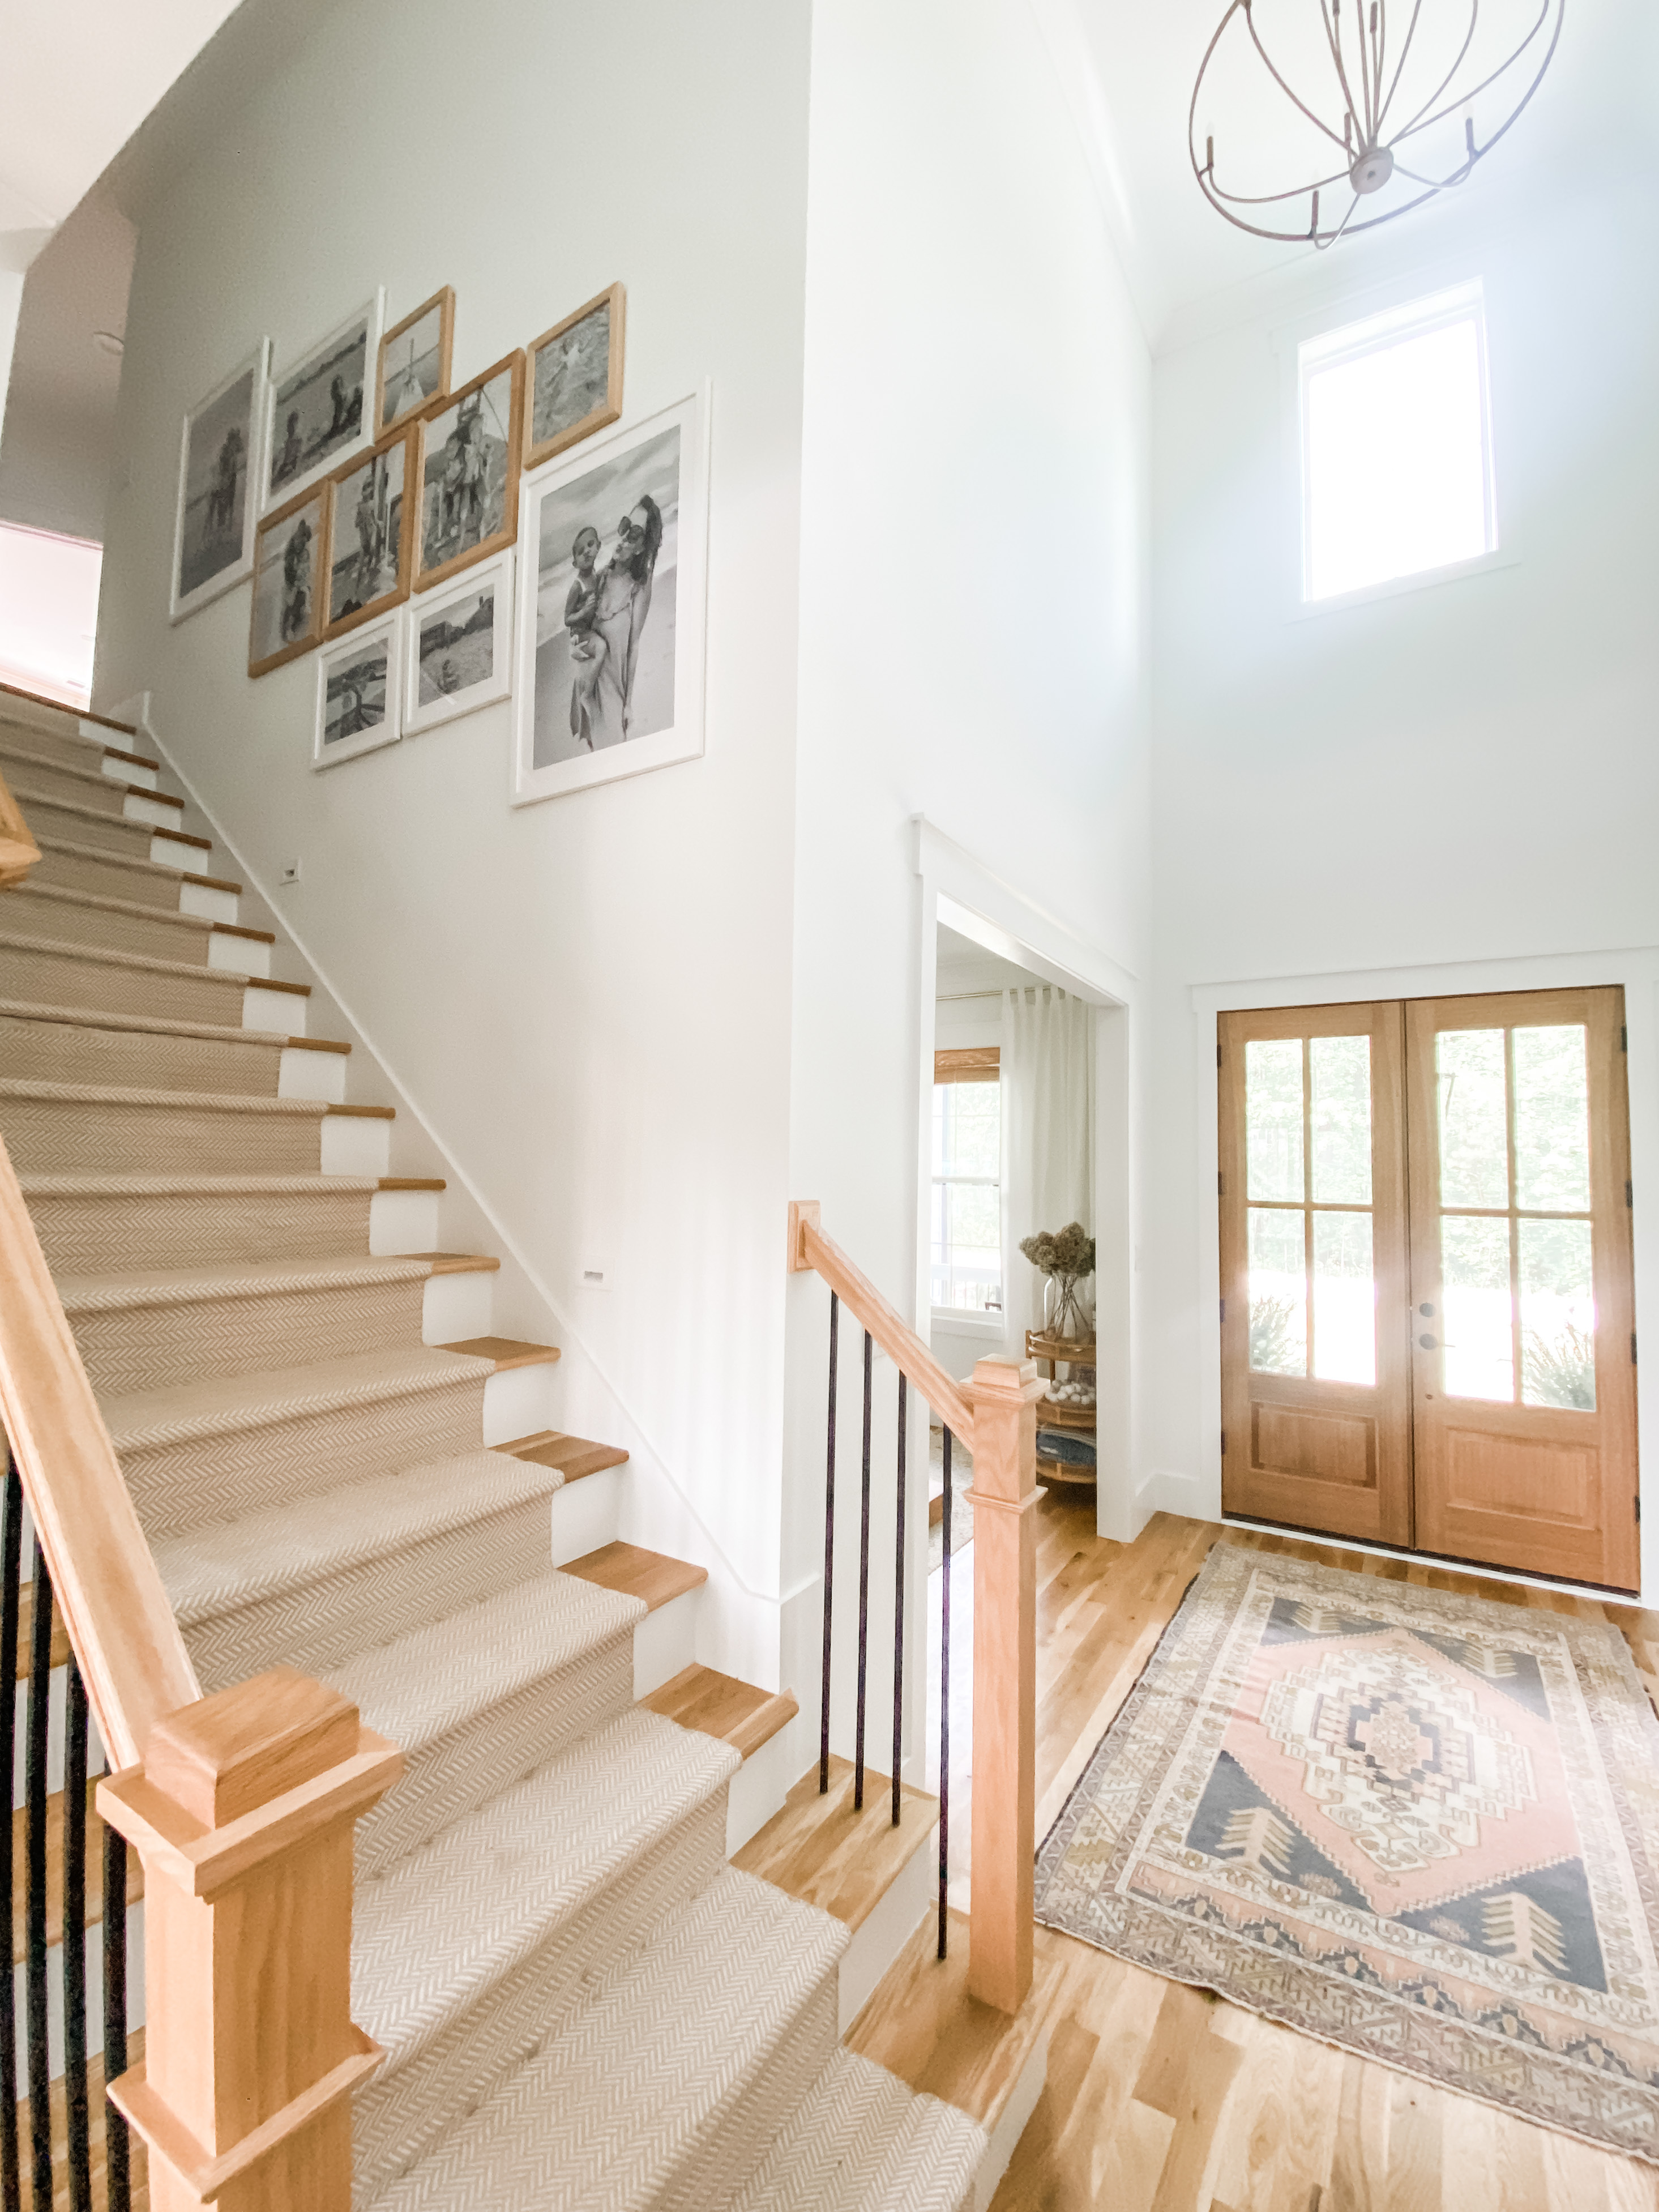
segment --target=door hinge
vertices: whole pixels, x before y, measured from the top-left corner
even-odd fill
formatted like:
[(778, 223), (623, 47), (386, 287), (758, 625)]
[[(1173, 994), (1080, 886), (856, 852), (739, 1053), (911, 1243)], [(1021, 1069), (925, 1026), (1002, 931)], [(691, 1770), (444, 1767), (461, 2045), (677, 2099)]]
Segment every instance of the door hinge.
[(1627, 1209), (1632, 1209), (1633, 1203), (1632, 1179), (1627, 1177), (1625, 1184), (1626, 1200)]
[(1216, 1051), (1216, 1058), (1218, 1068), (1221, 1067), (1223, 1064), (1223, 1048), (1221, 1043), (1218, 1041)]
[(1225, 1302), (1224, 1297), (1219, 1300), (1220, 1316), (1221, 1322), (1224, 1326), (1225, 1310)]
[(1620, 1036), (1620, 1051), (1627, 1053), (1627, 1024), (1621, 1025)]
[(1226, 1445), (1226, 1437), (1224, 1428), (1220, 1433), (1221, 1453), (1224, 1458)]
[(1636, 1522), (1639, 1524), (1641, 1518), (1641, 1500), (1638, 1493), (1634, 1501)]
[(1223, 1172), (1218, 1171), (1218, 1196), (1224, 1195), (1224, 1181)]
[(1637, 1333), (1633, 1329), (1631, 1334), (1631, 1358), (1632, 1365), (1638, 1364)]

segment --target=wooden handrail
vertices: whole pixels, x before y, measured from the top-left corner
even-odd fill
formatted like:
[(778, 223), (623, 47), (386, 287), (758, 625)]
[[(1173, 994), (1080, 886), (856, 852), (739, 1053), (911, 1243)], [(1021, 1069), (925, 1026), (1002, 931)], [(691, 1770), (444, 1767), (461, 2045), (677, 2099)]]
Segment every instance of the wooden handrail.
[(791, 1272), (813, 1271), (820, 1274), (926, 1401), (972, 1452), (973, 1413), (963, 1393), (902, 1318), (837, 1244), (822, 1231), (820, 1202), (796, 1201), (789, 1208), (789, 1266)]
[(0, 776), (0, 890), (21, 882), (40, 859), (40, 850), (28, 830), (23, 816), (3, 780)]

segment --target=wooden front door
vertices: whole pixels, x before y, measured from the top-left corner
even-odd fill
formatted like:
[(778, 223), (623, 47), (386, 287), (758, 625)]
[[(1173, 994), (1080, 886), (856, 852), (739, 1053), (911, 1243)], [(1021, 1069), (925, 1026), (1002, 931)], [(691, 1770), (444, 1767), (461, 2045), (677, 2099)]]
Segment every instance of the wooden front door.
[(1622, 992), (1609, 988), (1227, 1014), (1219, 1020), (1224, 1510), (1254, 1518), (1628, 1590), (1638, 1582), (1633, 1304)]
[(1631, 1589), (1638, 1583), (1635, 1375), (1622, 991), (1608, 988), (1412, 1001), (1407, 1005), (1416, 1546), (1451, 1557)]
[(1223, 1424), (1223, 1496), (1225, 1510), (1303, 1528), (1407, 1546), (1412, 1538), (1401, 1013), (1397, 1002), (1226, 1014), (1220, 1018)]

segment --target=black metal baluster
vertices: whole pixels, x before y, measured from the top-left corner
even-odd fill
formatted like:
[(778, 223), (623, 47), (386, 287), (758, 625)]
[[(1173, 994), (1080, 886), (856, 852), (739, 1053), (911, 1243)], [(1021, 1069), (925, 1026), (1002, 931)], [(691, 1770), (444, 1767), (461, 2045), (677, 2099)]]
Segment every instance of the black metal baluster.
[(940, 1719), (938, 1944), (938, 1958), (946, 1957), (948, 1932), (951, 1651), (951, 1534), (952, 1510), (951, 1433), (946, 1425), (942, 1431), (943, 1462)]
[[(0, 1538), (0, 1759), (10, 1784), (15, 1771), (15, 1697), (17, 1680), (22, 1510), (21, 1484), (7, 1443), (5, 1448), (3, 1536)], [(16, 2106), (17, 2065), (15, 1974), (7, 1973), (0, 2002), (0, 2176), (7, 2212), (21, 2203), (19, 2138)], [(4, 1877), (2, 1893), (8, 1900), (14, 1895), (14, 1830), (9, 1808), (0, 1836), (0, 1873)]]
[(903, 1660), (905, 1615), (907, 1403), (907, 1378), (901, 1370), (898, 1378), (896, 1458), (896, 1518), (895, 1589), (896, 1619), (893, 1698), (893, 1741), (891, 1778), (891, 1824), (900, 1825)]
[[(106, 1825), (104, 1829), (103, 2000), (103, 2068), (106, 2084), (118, 2078), (127, 2069), (126, 1976), (127, 1972), (126, 1911), (127, 1844), (120, 1834)], [(105, 2106), (106, 2212), (131, 2212), (129, 2132), (126, 2122), (107, 2100)]]
[(48, 2034), (46, 1899), (48, 1767), (52, 1590), (44, 1553), (37, 1541), (35, 1551), (30, 1668), (26, 1716), (26, 1787), (28, 1891), (27, 1903), (27, 2014), (33, 2203), (37, 2208), (51, 2205), (53, 2193), (50, 2096), (51, 2072)]
[(64, 1788), (62, 1948), (64, 2041), (66, 2144), (71, 2212), (91, 2212), (85, 1972), (88, 1698), (77, 1664), (72, 1654), (67, 1668)]
[(861, 1509), (857, 1680), (854, 1810), (861, 1810), (864, 1798), (867, 1658), (867, 1632), (871, 1492), (873, 1341), (868, 1329), (864, 1336)]
[(839, 1298), (832, 1289), (830, 1309), (829, 1392), (827, 1426), (827, 1453), (819, 1794), (826, 1794), (829, 1789), (835, 1528), (835, 1498), (837, 1409)]

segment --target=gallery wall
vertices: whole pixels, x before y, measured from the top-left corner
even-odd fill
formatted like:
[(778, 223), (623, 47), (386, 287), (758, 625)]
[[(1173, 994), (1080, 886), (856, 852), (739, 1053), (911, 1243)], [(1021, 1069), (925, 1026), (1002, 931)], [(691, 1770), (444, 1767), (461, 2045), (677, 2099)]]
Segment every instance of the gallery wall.
[[(804, 0), (634, 0), (620, 9), (481, 0), (461, 15), (434, 0), (344, 0), (191, 162), (147, 183), (127, 329), (96, 684), (102, 705), (148, 690), (155, 730), (447, 1152), (511, 1237), (562, 1334), (605, 1375), (690, 1506), (738, 1613), (708, 1655), (764, 1681), (775, 1675), (784, 1289), (779, 1260), (786, 1198), (799, 491), (805, 234), (807, 11)], [(278, 369), (384, 283), (393, 322), (446, 283), (455, 287), (457, 385), (618, 279), (628, 287), (627, 423), (713, 384), (706, 758), (538, 805), (511, 809), (510, 708), (495, 707), (317, 775), (310, 765), (315, 655), (248, 680), (246, 586), (170, 628), (167, 577), (180, 415), (268, 332)]]
[[(1506, 228), (1495, 156), (1482, 203), (1451, 220), (1412, 218), (1231, 306), (1224, 326), (1159, 360), (1155, 374), (1156, 988), (1146, 1251), (1152, 1347), (1146, 1380), (1158, 1503), (1208, 1514), (1218, 1504), (1213, 1237), (1213, 1015), (1194, 1012), (1194, 988), (1238, 984), (1235, 1004), (1285, 1002), (1286, 979), (1370, 975), (1364, 994), (1602, 980), (1607, 962), (1659, 944), (1659, 885), (1650, 849), (1659, 793), (1658, 545), (1659, 438), (1652, 398), (1659, 355), (1659, 299), (1647, 277), (1659, 239), (1659, 203), (1640, 182), (1605, 197), (1563, 190), (1517, 211)], [(1474, 276), (1485, 288), (1500, 550), (1507, 566), (1346, 607), (1300, 615), (1293, 366), (1297, 338)], [(1636, 1156), (1655, 1143), (1650, 988), (1629, 1004)], [(1635, 1194), (1640, 1299), (1644, 1188), (1638, 1170)]]

